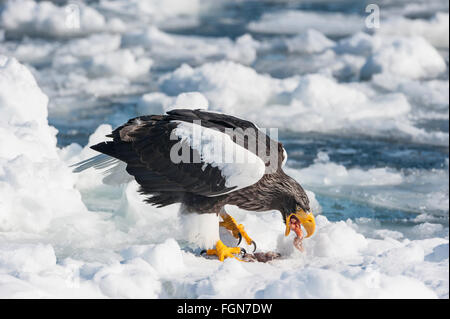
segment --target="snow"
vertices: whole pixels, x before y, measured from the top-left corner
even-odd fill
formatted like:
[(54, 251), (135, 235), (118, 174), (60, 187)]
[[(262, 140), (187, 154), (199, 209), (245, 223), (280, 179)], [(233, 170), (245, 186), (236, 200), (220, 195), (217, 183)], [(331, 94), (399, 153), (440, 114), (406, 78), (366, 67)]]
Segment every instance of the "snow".
[(281, 91), (284, 84), (290, 80), (282, 80), (274, 79), (267, 75), (260, 75), (251, 68), (232, 62), (207, 63), (197, 68), (193, 68), (186, 64), (184, 64), (173, 72), (162, 78), (160, 85), (163, 92), (169, 95), (175, 95), (187, 91), (199, 91), (211, 102), (211, 110), (224, 111), (231, 113), (236, 113), (241, 109), (241, 105), (245, 105), (249, 111), (259, 106), (266, 104), (270, 97), (274, 95), (274, 91)]
[(425, 39), (418, 37), (412, 37), (408, 38), (395, 38), (382, 44), (379, 49), (370, 56), (361, 70), (361, 77), (368, 78), (374, 74), (379, 73), (388, 73), (394, 76), (399, 76), (412, 79), (429, 78), (435, 77), (446, 71), (447, 67), (444, 60), (437, 51)]
[(100, 33), (81, 38), (68, 41), (67, 44), (59, 48), (58, 49), (58, 53), (62, 55), (69, 55), (91, 57), (100, 54), (105, 54), (119, 49), (121, 44), (121, 36), (117, 34)]
[(335, 43), (320, 32), (316, 30), (312, 29), (308, 29), (303, 33), (295, 36), (291, 38), (285, 40), (285, 42), (289, 52), (302, 53), (316, 53), (321, 52), (329, 48), (333, 47)]
[(396, 81), (427, 79), (437, 77), (441, 75), (448, 69), (444, 59), (437, 50), (424, 38), (417, 36), (408, 37), (395, 35), (384, 35), (382, 36), (378, 33), (372, 36), (364, 33), (358, 33), (350, 37), (342, 40), (338, 42), (335, 48), (336, 52), (349, 54), (360, 55), (367, 57), (365, 62), (361, 69), (361, 77), (365, 79), (369, 78), (380, 73), (384, 75), (384, 79), (389, 81), (398, 80)]
[(172, 109), (180, 108), (197, 109), (203, 109), (208, 110), (209, 102), (205, 96), (199, 92), (185, 92), (181, 93), (175, 97), (167, 96), (166, 94), (159, 92), (154, 92), (145, 94), (140, 98), (137, 104), (137, 111), (139, 115), (158, 114), (163, 114), (168, 111)]
[(22, 245), (16, 244), (2, 244), (0, 250), (0, 264), (3, 271), (10, 272), (16, 271), (26, 273), (41, 272), (56, 265), (56, 256), (53, 247), (50, 245), (40, 244), (26, 244)]
[[(9, 33), (16, 34), (31, 33), (39, 35), (54, 37), (69, 37), (83, 35), (110, 29), (122, 28), (123, 26), (116, 21), (107, 21), (104, 16), (94, 9), (82, 3), (77, 3), (76, 6), (70, 4), (60, 7), (48, 1), (36, 2), (32, 0), (9, 0), (1, 14), (0, 19), (0, 25)], [(71, 14), (77, 17), (71, 18)]]
[(402, 175), (397, 172), (389, 170), (385, 168), (373, 168), (366, 171), (357, 168), (349, 169), (345, 168), (345, 166), (330, 162), (327, 153), (319, 153), (314, 164), (311, 165), (298, 171), (300, 180), (307, 184), (318, 184), (326, 186), (343, 185), (373, 186), (378, 185), (399, 185), (403, 180)]
[(134, 22), (138, 21), (142, 23), (156, 23), (156, 24), (168, 27), (173, 26), (179, 27), (184, 26), (193, 26), (197, 25), (197, 17), (201, 10), (200, 6), (201, 0), (192, 0), (188, 2), (175, 0), (154, 0), (150, 1), (128, 0), (101, 0), (99, 3), (99, 8), (110, 12), (114, 12), (127, 18), (132, 18)]
[[(283, 236), (283, 223), (278, 212), (246, 213), (235, 208), (229, 212), (247, 226), (247, 230), (262, 249), (276, 248), (287, 253), (285, 258), (268, 264), (242, 263), (235, 260), (227, 260), (223, 263), (194, 255), (190, 250), (186, 250), (174, 239), (183, 236), (178, 228), (162, 231), (161, 225), (169, 225), (178, 219), (175, 208), (170, 206), (160, 211), (141, 202), (142, 197), (136, 193), (137, 187), (133, 181), (123, 191), (121, 213), (115, 217), (111, 215), (100, 223), (91, 216), (97, 213), (80, 206), (76, 221), (64, 228), (64, 235), (59, 233), (59, 227), (47, 228), (33, 236), (46, 244), (22, 243), (35, 232), (22, 227), (22, 235), (2, 232), (5, 243), (0, 246), (0, 275), (2, 297), (110, 297), (114, 298), (199, 297), (264, 297), (341, 298), (345, 296), (356, 298), (368, 297), (391, 298), (405, 297), (418, 298), (434, 298), (440, 295), (448, 294), (448, 282), (445, 275), (448, 270), (448, 255), (441, 247), (449, 241), (442, 238), (431, 243), (415, 240), (388, 238), (384, 240), (367, 238), (358, 231), (358, 226), (348, 221), (331, 222), (324, 216), (317, 216), (317, 234), (305, 242), (307, 253), (303, 255), (293, 250), (290, 239)], [(93, 231), (92, 227), (99, 227), (103, 222), (108, 225), (108, 238), (104, 238), (104, 230), (91, 233), (91, 240), (82, 244), (84, 252), (78, 250), (70, 238), (77, 239)], [(96, 142), (110, 127), (103, 126), (91, 139), (91, 143)], [(105, 191), (106, 185), (89, 186), (93, 192)], [(52, 225), (62, 216), (60, 211), (51, 217)], [(67, 169), (60, 173), (52, 172), (52, 176), (71, 175)], [(312, 201), (313, 211), (318, 212), (317, 202)], [(87, 150), (78, 148), (73, 151), (74, 155)], [(16, 207), (2, 209), (3, 217), (6, 210), (16, 211)], [(44, 184), (39, 187), (48, 192), (49, 185)], [(78, 194), (78, 190), (72, 187), (69, 193)], [(48, 202), (45, 197), (37, 201), (41, 204)], [(71, 195), (60, 195), (66, 201)], [(23, 189), (23, 185), (17, 185), (17, 189)], [(60, 208), (68, 206), (59, 203)], [(395, 267), (390, 263), (395, 259)]]
[[(234, 15), (244, 2), (164, 1), (127, 1), (121, 0), (77, 1), (81, 28), (74, 28), (67, 15), (73, 8), (68, 3), (27, 0), (9, 0), (1, 3), (0, 27), (0, 298), (449, 298), (448, 225), (448, 1), (401, 3), (390, 2), (382, 11), (380, 29), (366, 30), (363, 15), (324, 12), (317, 3), (304, 11), (279, 3), (275, 7), (262, 4), (262, 17), (247, 16), (248, 10)], [(283, 258), (267, 263), (241, 263), (231, 258), (222, 263), (199, 256), (198, 243), (187, 235), (179, 204), (158, 209), (144, 203), (135, 180), (120, 186), (103, 185), (104, 172), (91, 169), (75, 175), (68, 166), (97, 154), (89, 146), (108, 139), (104, 135), (133, 116), (162, 113), (176, 107), (198, 108), (222, 112), (253, 121), (260, 127), (277, 127), (297, 141), (295, 145), (285, 144), (289, 158), (283, 169), (306, 188), (317, 223), (316, 234), (304, 241), (305, 253), (298, 252), (292, 245), (293, 235), (286, 237), (280, 212), (246, 212), (230, 205), (225, 208), (246, 230), (261, 251), (278, 251)], [(328, 149), (337, 138), (340, 152), (351, 148), (352, 156), (341, 159)], [(379, 145), (387, 145), (388, 160), (375, 154)], [(232, 184), (240, 184), (242, 176), (231, 170)], [(416, 150), (420, 158), (410, 158), (410, 150)]]
[(141, 58), (137, 59), (128, 49), (119, 51), (109, 52), (105, 54), (96, 54), (89, 62), (88, 71), (90, 75), (95, 77), (117, 75), (129, 78), (134, 78), (148, 73), (153, 62), (150, 58)]
[(169, 278), (172, 276), (183, 272), (185, 267), (183, 260), (182, 252), (179, 245), (173, 238), (169, 238), (162, 243), (149, 245), (141, 245), (131, 246), (123, 250), (121, 253), (124, 259), (133, 259), (140, 258), (145, 261), (153, 267), (162, 278)]
[(378, 34), (389, 35), (416, 36), (420, 36), (426, 39), (429, 43), (438, 48), (449, 48), (449, 13), (437, 12), (430, 20), (414, 19), (409, 19), (402, 17), (392, 17), (381, 23), (381, 27), (377, 31)]
[(209, 102), (208, 101), (201, 93), (197, 92), (185, 92), (187, 93), (182, 93), (177, 96), (173, 105), (173, 108), (188, 108), (203, 109), (207, 110)]
[[(335, 13), (319, 13), (308, 11), (291, 10), (287, 11), (282, 10), (277, 12), (269, 13), (265, 13), (258, 21), (252, 22), (248, 25), (248, 29), (254, 32), (276, 34), (280, 33), (289, 34), (294, 34), (301, 33), (310, 28), (317, 30), (328, 36), (343, 36), (351, 34), (364, 28), (364, 18), (356, 15)], [(327, 20), (327, 24), (322, 22)]]
[(256, 59), (256, 51), (258, 44), (250, 35), (246, 34), (239, 37), (234, 41), (227, 38), (215, 38), (195, 36), (175, 35), (162, 31), (153, 26), (142, 30), (128, 33), (124, 35), (123, 42), (125, 46), (142, 46), (149, 50), (150, 54), (158, 59), (165, 61), (177, 61), (188, 62), (192, 64), (197, 64), (202, 61), (207, 59), (220, 57), (245, 64), (250, 64)]

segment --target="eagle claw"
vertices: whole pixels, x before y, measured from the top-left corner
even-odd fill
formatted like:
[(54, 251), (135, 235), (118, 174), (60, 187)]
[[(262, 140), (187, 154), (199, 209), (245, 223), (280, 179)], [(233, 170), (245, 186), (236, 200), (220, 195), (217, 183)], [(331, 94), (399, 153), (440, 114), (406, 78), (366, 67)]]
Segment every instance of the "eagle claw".
[(256, 249), (256, 244), (248, 235), (244, 229), (244, 226), (241, 224), (237, 224), (236, 220), (231, 216), (226, 213), (222, 214), (221, 215), (223, 221), (219, 223), (219, 225), (226, 228), (226, 229), (231, 231), (233, 236), (239, 239), (237, 245), (238, 246), (239, 246), (242, 240), (243, 237), (249, 246), (253, 244), (254, 248), (253, 253)]
[(237, 245), (238, 247), (241, 242), (242, 240), (242, 236), (239, 232), (238, 235), (239, 239)]
[[(246, 252), (245, 250), (239, 247), (226, 247), (220, 239), (216, 244), (216, 249), (210, 249), (206, 250), (206, 254), (209, 255), (214, 255), (218, 257), (219, 261), (224, 261), (225, 258), (235, 258), (241, 261), (243, 261), (235, 256), (235, 254), (240, 254), (243, 250), (245, 256)], [(202, 254), (205, 252), (203, 251), (200, 253)]]
[(252, 243), (254, 247), (253, 252), (255, 252), (257, 248), (257, 247), (256, 243), (252, 240)]
[[(254, 246), (253, 251), (254, 252), (255, 252), (257, 248), (256, 241), (255, 243), (252, 239), (251, 244)], [(241, 242), (242, 240), (242, 236), (239, 232), (239, 240), (237, 244), (238, 247)]]

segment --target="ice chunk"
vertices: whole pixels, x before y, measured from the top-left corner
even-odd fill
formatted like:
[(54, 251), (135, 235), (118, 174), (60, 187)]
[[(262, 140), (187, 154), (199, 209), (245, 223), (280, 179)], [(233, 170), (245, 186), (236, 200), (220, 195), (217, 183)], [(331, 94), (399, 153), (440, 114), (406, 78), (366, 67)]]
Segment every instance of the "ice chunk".
[(40, 35), (55, 37), (67, 37), (84, 35), (109, 29), (111, 32), (111, 27), (119, 28), (123, 28), (123, 25), (117, 23), (109, 24), (103, 15), (93, 8), (80, 2), (60, 7), (48, 1), (36, 2), (32, 0), (8, 0), (0, 16), (0, 24), (9, 33), (17, 34)]
[(161, 89), (167, 94), (174, 95), (184, 92), (191, 91), (200, 91), (210, 102), (210, 109), (235, 114), (241, 112), (244, 105), (247, 110), (257, 109), (266, 104), (270, 98), (279, 93), (287, 86), (293, 86), (296, 82), (289, 80), (280, 80), (272, 78), (267, 75), (261, 75), (257, 73), (251, 68), (236, 63), (225, 61), (220, 62), (203, 64), (201, 67), (193, 68), (185, 64), (170, 74), (162, 78), (160, 84)]
[(285, 40), (285, 42), (289, 52), (302, 53), (314, 53), (321, 52), (330, 47), (334, 46), (334, 42), (329, 39), (320, 32), (313, 29), (307, 29), (306, 32)]
[(402, 17), (391, 17), (380, 23), (381, 27), (376, 30), (376, 34), (411, 36), (420, 36), (426, 39), (429, 43), (438, 48), (449, 48), (449, 13), (437, 12), (431, 20), (415, 19), (409, 19)]
[(67, 220), (60, 225), (61, 229), (66, 225), (71, 223), (70, 216), (88, 214), (78, 191), (74, 189), (74, 179), (68, 167), (58, 157), (56, 145), (56, 130), (47, 124), (47, 98), (38, 87), (30, 71), (13, 58), (0, 57), (0, 111), (2, 115), (0, 121), (0, 181), (0, 189), (2, 196), (0, 207), (2, 222), (0, 228), (4, 231), (13, 231), (40, 232), (54, 225), (56, 219), (64, 216)]
[(15, 271), (27, 273), (37, 273), (53, 267), (56, 265), (56, 257), (52, 246), (39, 243), (37, 244), (0, 244), (0, 267), (3, 271), (7, 270), (13, 272)]
[(160, 92), (151, 92), (143, 95), (139, 100), (137, 106), (137, 111), (139, 115), (159, 114), (163, 114), (167, 111), (173, 109), (179, 108), (198, 109), (208, 109), (209, 102), (204, 95), (199, 92), (190, 92), (180, 93), (177, 97), (172, 97)]
[(156, 272), (151, 266), (140, 258), (136, 258), (128, 261), (125, 263), (117, 263), (110, 265), (104, 265), (99, 271), (95, 273), (93, 280), (104, 295), (111, 298), (157, 298), (161, 290), (161, 285)]
[(373, 74), (382, 73), (387, 73), (393, 76), (398, 76), (411, 79), (430, 78), (436, 77), (446, 71), (447, 67), (445, 61), (437, 51), (425, 40), (419, 37), (413, 37), (409, 38), (395, 38), (390, 41), (384, 42), (368, 59), (366, 63), (361, 70), (361, 78), (370, 78)]
[[(200, 11), (200, 0), (193, 0), (188, 2), (175, 0), (154, 0), (150, 1), (128, 0), (101, 0), (99, 3), (99, 8), (108, 11), (113, 12), (117, 14), (124, 15), (134, 21), (140, 21), (144, 23), (153, 23), (173, 25), (175, 22), (178, 27), (185, 26), (191, 26), (196, 24), (196, 19), (192, 20), (192, 18), (196, 18)], [(191, 19), (186, 19), (190, 17)]]
[(178, 244), (173, 238), (169, 238), (162, 243), (153, 245), (132, 246), (124, 250), (122, 254), (126, 260), (137, 258), (141, 258), (150, 264), (159, 274), (167, 277), (175, 275), (185, 270), (182, 253)]
[(87, 69), (91, 76), (98, 77), (105, 77), (113, 75), (118, 75), (127, 78), (135, 78), (144, 75), (148, 73), (153, 62), (151, 59), (145, 57), (137, 58), (134, 56), (130, 50), (124, 49), (125, 50), (120, 50), (103, 54), (97, 54), (91, 58)]
[(245, 64), (251, 64), (256, 58), (256, 50), (259, 44), (250, 35), (246, 34), (241, 36), (234, 41), (227, 38), (217, 38), (196, 36), (176, 35), (164, 32), (153, 26), (142, 30), (129, 32), (123, 36), (123, 42), (126, 47), (137, 46), (142, 46), (148, 50), (153, 58), (166, 63), (183, 62), (187, 62), (193, 64), (198, 64), (208, 59), (225, 59), (238, 62)]
[(293, 10), (284, 10), (275, 12), (264, 13), (258, 21), (250, 22), (247, 28), (254, 32), (277, 34), (283, 33), (288, 34), (294, 34), (301, 33), (311, 28), (319, 31), (328, 36), (343, 36), (351, 34), (364, 29), (364, 18), (356, 15), (336, 13), (329, 13)]

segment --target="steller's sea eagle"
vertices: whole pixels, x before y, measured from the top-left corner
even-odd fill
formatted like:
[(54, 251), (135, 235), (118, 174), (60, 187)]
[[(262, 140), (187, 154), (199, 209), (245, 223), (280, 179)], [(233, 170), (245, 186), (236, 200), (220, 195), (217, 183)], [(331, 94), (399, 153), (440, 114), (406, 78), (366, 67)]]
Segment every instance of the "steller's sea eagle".
[(181, 202), (183, 216), (194, 216), (198, 219), (196, 223), (187, 223), (189, 237), (207, 249), (207, 255), (217, 255), (221, 261), (228, 257), (234, 257), (241, 252), (241, 248), (225, 246), (219, 236), (219, 225), (229, 230), (235, 238), (244, 238), (249, 245), (254, 243), (245, 231), (243, 226), (225, 212), (224, 205), (235, 205), (244, 210), (255, 211), (279, 210), (286, 225), (285, 236), (292, 230), (297, 234), (293, 244), (300, 250), (303, 236), (301, 225), (305, 228), (308, 237), (312, 235), (315, 229), (315, 219), (310, 210), (309, 200), (303, 188), (292, 178), (285, 174), (282, 168), (287, 158), (286, 152), (281, 144), (272, 139), (253, 123), (239, 118), (219, 113), (201, 110), (177, 109), (168, 112), (164, 115), (154, 115), (142, 116), (131, 119), (108, 135), (113, 140), (99, 143), (90, 147), (102, 154), (76, 164), (74, 171), (78, 172), (90, 167), (104, 168), (115, 164), (136, 180), (140, 187), (140, 193), (150, 196), (145, 201), (150, 204), (160, 207)]

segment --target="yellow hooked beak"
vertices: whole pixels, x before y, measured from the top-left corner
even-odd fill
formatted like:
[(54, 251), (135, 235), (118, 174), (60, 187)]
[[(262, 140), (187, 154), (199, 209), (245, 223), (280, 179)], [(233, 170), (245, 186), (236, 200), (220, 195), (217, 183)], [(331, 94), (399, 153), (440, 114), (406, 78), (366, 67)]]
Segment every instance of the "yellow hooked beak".
[(315, 219), (312, 213), (310, 212), (306, 212), (302, 209), (300, 209), (295, 213), (293, 213), (286, 217), (286, 225), (285, 236), (288, 236), (290, 232), (290, 220), (293, 215), (297, 218), (305, 229), (307, 233), (307, 235), (305, 238), (309, 237), (314, 233), (316, 224), (315, 223)]

